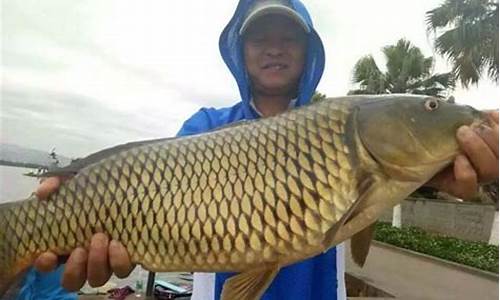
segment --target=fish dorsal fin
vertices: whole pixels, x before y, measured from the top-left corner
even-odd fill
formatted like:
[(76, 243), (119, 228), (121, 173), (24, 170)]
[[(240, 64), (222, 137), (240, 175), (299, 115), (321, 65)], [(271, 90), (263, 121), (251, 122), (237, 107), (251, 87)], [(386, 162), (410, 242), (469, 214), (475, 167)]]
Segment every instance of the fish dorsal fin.
[[(168, 138), (164, 138), (131, 142), (111, 147), (91, 154), (81, 159), (77, 159), (67, 166), (61, 168), (57, 168), (43, 173), (36, 176), (39, 177), (64, 176), (72, 176), (82, 169), (105, 158), (115, 154), (132, 148), (155, 143), (162, 142), (182, 138), (184, 137), (170, 137)], [(255, 122), (255, 120), (242, 120), (240, 121), (234, 122), (214, 129), (203, 134), (216, 132), (227, 129), (237, 127)]]
[(77, 159), (67, 166), (48, 171), (37, 176), (39, 177), (64, 176), (70, 176), (75, 175), (79, 171), (84, 168), (103, 159), (115, 154), (132, 148), (164, 141), (176, 139), (176, 137), (168, 137), (170, 138), (165, 138), (149, 140), (131, 142), (115, 146), (96, 152), (85, 157), (81, 159)]
[(358, 266), (363, 267), (366, 261), (369, 252), (371, 241), (372, 240), (375, 228), (375, 223), (372, 224), (351, 237), (350, 245), (351, 249), (351, 255), (353, 260)]
[(222, 292), (221, 300), (231, 300), (235, 299), (242, 300), (258, 300), (263, 294), (277, 274), (280, 268), (278, 265), (267, 265), (262, 267), (252, 269), (239, 274), (232, 277), (225, 282)]

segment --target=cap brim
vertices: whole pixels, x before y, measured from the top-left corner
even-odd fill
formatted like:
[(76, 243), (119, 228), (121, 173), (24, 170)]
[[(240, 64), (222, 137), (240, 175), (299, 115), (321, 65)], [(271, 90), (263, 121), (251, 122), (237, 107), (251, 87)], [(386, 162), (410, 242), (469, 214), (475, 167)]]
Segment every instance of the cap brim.
[(301, 27), (306, 33), (310, 33), (310, 28), (301, 16), (297, 12), (290, 8), (286, 6), (277, 4), (272, 4), (274, 5), (269, 5), (261, 7), (253, 12), (249, 15), (247, 17), (243, 23), (238, 34), (242, 35), (255, 20), (263, 16), (271, 14), (277, 14), (289, 17), (294, 21), (301, 26)]

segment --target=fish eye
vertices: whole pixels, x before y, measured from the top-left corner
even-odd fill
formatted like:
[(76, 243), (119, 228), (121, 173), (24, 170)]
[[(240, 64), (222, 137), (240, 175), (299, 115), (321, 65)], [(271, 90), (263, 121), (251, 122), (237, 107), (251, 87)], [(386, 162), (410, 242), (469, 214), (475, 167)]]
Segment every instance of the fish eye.
[(425, 109), (428, 111), (433, 111), (439, 108), (439, 101), (435, 99), (428, 99), (425, 103)]

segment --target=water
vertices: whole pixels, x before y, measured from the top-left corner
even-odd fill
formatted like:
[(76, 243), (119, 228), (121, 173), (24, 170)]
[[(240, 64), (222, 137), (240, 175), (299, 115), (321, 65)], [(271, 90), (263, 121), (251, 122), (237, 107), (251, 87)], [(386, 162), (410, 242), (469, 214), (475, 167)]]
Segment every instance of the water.
[(0, 165), (0, 203), (19, 200), (26, 198), (33, 192), (39, 184), (37, 179), (32, 177), (24, 176), (23, 173), (27, 173), (33, 170), (29, 168), (13, 167)]

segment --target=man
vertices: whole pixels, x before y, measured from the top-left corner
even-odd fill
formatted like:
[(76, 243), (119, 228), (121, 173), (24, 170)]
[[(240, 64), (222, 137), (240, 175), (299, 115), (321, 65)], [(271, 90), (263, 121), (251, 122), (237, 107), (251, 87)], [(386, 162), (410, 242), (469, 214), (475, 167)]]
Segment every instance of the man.
[[(322, 43), (305, 8), (298, 0), (284, 1), (263, 1), (241, 0), (234, 15), (222, 33), (219, 43), (222, 56), (237, 82), (242, 100), (232, 107), (219, 109), (203, 108), (185, 122), (178, 136), (200, 133), (240, 120), (271, 116), (307, 103), (312, 96), (321, 77), (324, 65), (324, 52)], [(343, 255), (341, 246), (332, 249), (321, 255), (281, 269), (262, 299), (346, 299), (343, 276)], [(493, 129), (475, 133), (467, 128), (461, 128), (457, 136), (465, 153), (457, 158), (454, 167), (439, 174), (430, 184), (460, 196), (469, 196), (475, 192), (479, 180), (487, 181), (498, 177), (498, 127), (493, 123)], [(87, 279), (92, 286), (104, 285), (113, 271), (119, 277), (127, 276), (133, 268), (124, 247), (116, 241), (109, 242), (104, 234), (95, 234), (88, 250), (79, 248), (72, 252), (63, 271), (62, 285), (69, 290), (78, 290)], [(223, 283), (231, 274), (195, 274), (193, 300), (219, 299)], [(34, 264), (41, 271), (51, 270), (57, 264), (57, 257), (51, 253), (43, 253)], [(60, 184), (61, 178), (51, 178), (41, 185), (38, 191), (39, 198), (44, 198)], [(495, 114), (497, 125), (499, 114)]]

